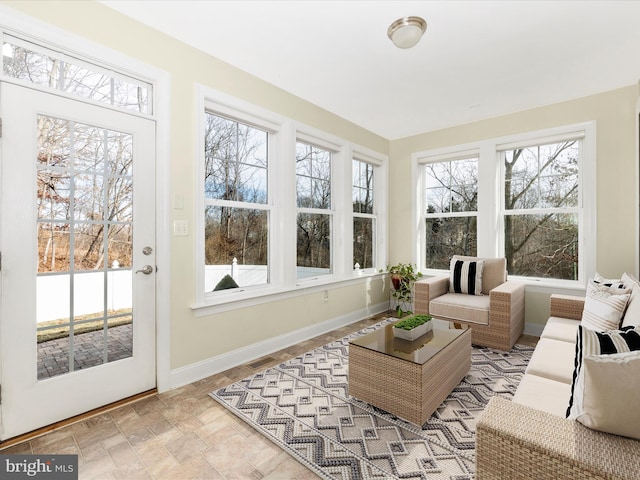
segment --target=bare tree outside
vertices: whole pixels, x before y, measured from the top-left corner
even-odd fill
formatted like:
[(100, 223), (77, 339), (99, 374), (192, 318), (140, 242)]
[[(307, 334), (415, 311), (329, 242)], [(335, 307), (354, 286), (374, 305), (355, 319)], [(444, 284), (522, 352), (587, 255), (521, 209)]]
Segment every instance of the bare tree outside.
[(260, 207), (267, 205), (268, 134), (264, 131), (212, 113), (206, 113), (205, 134), (205, 265), (231, 265), (235, 258), (238, 265), (251, 265), (268, 266), (268, 210)]
[(331, 268), (331, 225), (332, 215), (323, 212), (331, 209), (331, 152), (313, 145), (300, 142), (296, 143), (296, 174), (297, 204), (299, 211), (297, 218), (297, 256), (298, 276), (302, 276), (300, 267), (325, 270), (328, 274)]
[(426, 192), (426, 216), (425, 221), (426, 255), (426, 268), (449, 269), (450, 258), (456, 254), (473, 256), (477, 255), (477, 236), (478, 158), (470, 158), (425, 164)]
[(509, 274), (535, 277), (574, 280), (578, 279), (578, 201), (580, 141), (574, 140), (563, 142), (504, 151), (505, 220), (505, 255)]
[(374, 166), (368, 163), (357, 160), (353, 160), (352, 165), (352, 169), (353, 223), (353, 264), (358, 265), (362, 269), (371, 268), (375, 267), (374, 251), (375, 253), (374, 244), (375, 221), (374, 210)]

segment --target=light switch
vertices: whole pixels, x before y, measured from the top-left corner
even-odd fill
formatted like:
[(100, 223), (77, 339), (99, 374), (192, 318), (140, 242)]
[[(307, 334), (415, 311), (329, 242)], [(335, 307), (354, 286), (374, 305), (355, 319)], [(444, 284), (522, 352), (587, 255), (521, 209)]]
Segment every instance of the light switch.
[(174, 223), (174, 236), (188, 236), (188, 222), (184, 220), (175, 220)]

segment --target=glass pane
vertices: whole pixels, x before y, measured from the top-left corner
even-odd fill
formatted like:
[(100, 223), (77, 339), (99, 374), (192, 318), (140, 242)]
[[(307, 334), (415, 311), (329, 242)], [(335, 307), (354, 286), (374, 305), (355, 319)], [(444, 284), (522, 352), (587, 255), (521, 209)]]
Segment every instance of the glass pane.
[(579, 181), (578, 166), (581, 145), (580, 141), (573, 140), (554, 144), (534, 146), (505, 152), (505, 206), (507, 210), (516, 209), (550, 208), (557, 207), (574, 207), (578, 205), (578, 193)]
[(124, 133), (111, 131), (106, 131), (107, 156), (108, 164), (108, 172), (114, 175), (123, 176), (131, 176), (133, 164), (133, 139), (132, 135)]
[(477, 256), (477, 218), (474, 216), (466, 217), (451, 217), (427, 218), (425, 235), (426, 241), (426, 268), (443, 269), (448, 270), (450, 266), (450, 260), (453, 255), (460, 255)]
[(38, 273), (70, 271), (70, 253), (71, 249), (70, 238), (70, 225), (65, 223), (38, 223), (37, 227), (38, 243)]
[[(231, 287), (235, 285), (242, 287), (268, 283), (268, 247), (269, 243), (268, 228), (268, 212), (263, 210), (206, 206), (205, 211), (205, 291), (209, 292)], [(225, 279), (227, 275), (234, 280)]]
[(353, 195), (353, 211), (359, 213), (368, 213), (373, 214), (373, 165), (355, 160), (353, 162), (353, 185), (352, 189)]
[(38, 331), (37, 348), (37, 376), (38, 380), (42, 380), (63, 374), (69, 373), (69, 354), (70, 350), (69, 335), (69, 323), (52, 328)]
[(477, 211), (477, 158), (432, 163), (425, 165), (425, 180), (426, 188), (425, 195), (427, 204), (426, 213), (470, 212)]
[(74, 255), (74, 270), (80, 271), (85, 270), (95, 270), (103, 267), (104, 253), (104, 239), (105, 229), (103, 224), (79, 223), (74, 225), (73, 235), (74, 243), (73, 247)]
[(297, 202), (299, 207), (327, 209), (331, 209), (331, 152), (305, 143), (297, 142), (296, 147)]
[(104, 220), (104, 180), (102, 175), (88, 174), (78, 174), (74, 176), (74, 220), (79, 221), (99, 221)]
[(66, 168), (70, 168), (70, 139), (71, 123), (66, 120), (41, 115), (38, 119), (38, 164)]
[(265, 204), (268, 200), (267, 169), (268, 165), (267, 156), (267, 132), (209, 113), (205, 113), (205, 194), (207, 198), (238, 201)]
[(131, 311), (122, 310), (117, 313), (121, 316), (114, 317), (110, 317), (108, 321), (107, 340), (107, 362), (111, 362), (126, 358), (131, 357), (133, 353), (133, 328)]
[(74, 133), (74, 143), (75, 157), (74, 165), (76, 170), (85, 170), (97, 173), (103, 173), (104, 167), (104, 129), (87, 125), (79, 124), (75, 124)]
[(74, 326), (73, 349), (74, 364), (73, 369), (80, 370), (100, 365), (104, 363), (105, 348), (105, 321), (102, 317), (94, 320), (94, 321)]
[(509, 274), (523, 276), (572, 280), (578, 280), (578, 214), (566, 213), (567, 214), (511, 215), (505, 215), (505, 252)]
[(44, 220), (68, 220), (70, 217), (70, 210), (71, 206), (70, 199), (70, 189), (71, 183), (69, 174), (63, 171), (37, 170), (37, 200), (38, 218)]
[(55, 90), (62, 91), (101, 103), (113, 105), (128, 110), (146, 113), (151, 113), (149, 98), (151, 85), (132, 79), (128, 80), (122, 75), (117, 76), (97, 66), (22, 40), (13, 39), (6, 34), (3, 46), (3, 73), (17, 79)]
[(104, 271), (91, 272), (75, 273), (72, 275), (73, 285), (73, 323), (80, 322), (88, 319), (101, 318), (104, 316), (106, 303), (105, 298), (105, 278), (106, 276)]
[(108, 226), (108, 268), (131, 268), (133, 255), (133, 226), (130, 224), (113, 224)]
[(331, 216), (322, 214), (298, 214), (297, 221), (297, 277), (302, 278), (331, 273)]
[(374, 231), (374, 219), (370, 218), (359, 218), (355, 217), (353, 221), (354, 239), (353, 237), (354, 269), (356, 264), (358, 264), (360, 269), (373, 268), (375, 263), (373, 257)]

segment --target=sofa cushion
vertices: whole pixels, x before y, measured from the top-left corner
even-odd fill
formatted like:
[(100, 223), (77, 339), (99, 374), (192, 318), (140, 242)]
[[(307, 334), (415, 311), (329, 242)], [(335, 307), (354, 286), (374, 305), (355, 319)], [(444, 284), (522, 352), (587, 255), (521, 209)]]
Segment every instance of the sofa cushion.
[(640, 409), (636, 408), (636, 404), (640, 387), (640, 350), (618, 354), (585, 356), (583, 361), (584, 379), (582, 403), (582, 412), (575, 417), (577, 421), (592, 429), (623, 436), (640, 439)]
[(489, 316), (490, 296), (476, 296), (454, 293), (448, 293), (432, 300), (429, 304), (429, 313), (433, 316), (479, 324), (489, 325)]
[[(577, 340), (575, 351), (574, 367), (572, 377), (572, 387), (570, 400), (566, 415), (569, 418), (575, 419), (584, 413), (583, 403), (585, 390), (583, 362), (586, 357), (591, 356), (608, 355), (640, 350), (640, 327), (628, 327), (624, 330), (601, 332), (593, 331), (580, 325), (578, 329)], [(538, 352), (536, 347), (534, 355)]]
[(495, 258), (488, 258), (454, 255), (451, 259), (468, 260), (484, 260), (482, 286), (482, 293), (488, 295), (490, 291), (507, 280), (506, 261), (505, 257)]
[(579, 321), (576, 320), (558, 317), (550, 317), (547, 322), (541, 335), (540, 338), (548, 338), (568, 342), (575, 344)]
[(640, 325), (640, 282), (632, 275), (625, 272), (622, 276), (622, 280), (627, 287), (631, 288), (631, 296), (624, 315), (621, 327), (633, 326)]
[(571, 386), (569, 383), (559, 382), (551, 379), (530, 374), (525, 374), (522, 379), (513, 398), (514, 402), (553, 414), (559, 416), (564, 417), (566, 413), (566, 407), (568, 403), (571, 391)]
[(526, 370), (526, 373), (536, 375), (563, 383), (571, 384), (572, 378), (575, 354), (575, 345), (572, 343), (548, 338), (544, 338), (539, 340)]
[(619, 328), (625, 310), (630, 297), (630, 289), (614, 287), (606, 287), (594, 281), (590, 281), (587, 287), (587, 291), (585, 301), (581, 324), (589, 329), (600, 331), (614, 330)]
[(452, 258), (450, 264), (450, 274), (449, 291), (453, 293), (476, 295), (482, 295), (482, 278), (484, 261), (475, 259), (473, 260), (463, 260)]

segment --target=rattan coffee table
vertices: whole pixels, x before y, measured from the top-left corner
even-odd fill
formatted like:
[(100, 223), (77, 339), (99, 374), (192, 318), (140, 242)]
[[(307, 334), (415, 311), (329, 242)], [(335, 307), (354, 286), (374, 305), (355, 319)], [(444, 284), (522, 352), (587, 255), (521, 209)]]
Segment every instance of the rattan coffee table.
[(433, 319), (433, 330), (413, 341), (394, 338), (391, 324), (349, 342), (349, 394), (359, 399), (418, 425), (423, 425), (469, 371), (471, 362), (471, 329), (444, 321)]

